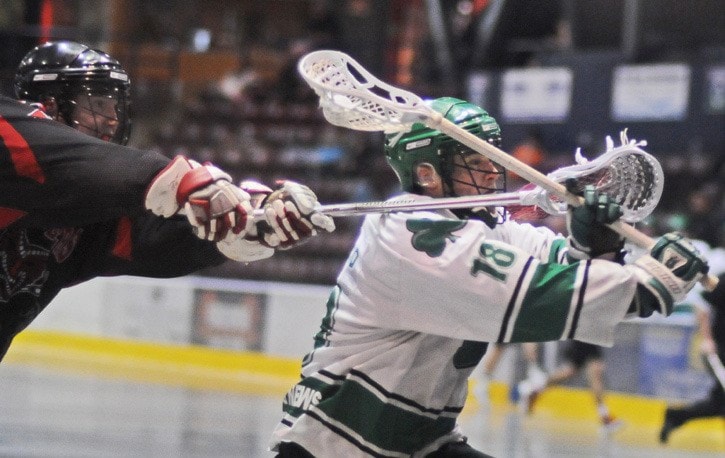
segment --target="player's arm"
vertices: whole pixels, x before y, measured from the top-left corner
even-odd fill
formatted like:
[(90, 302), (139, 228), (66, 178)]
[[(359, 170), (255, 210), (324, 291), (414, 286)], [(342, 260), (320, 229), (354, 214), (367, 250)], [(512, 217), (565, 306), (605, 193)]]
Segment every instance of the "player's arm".
[[(308, 203), (317, 204), (313, 192), (306, 193), (296, 189), (278, 196), (274, 200), (285, 201), (284, 207), (269, 215), (270, 231), (280, 235), (266, 243), (266, 238), (251, 240), (244, 236), (254, 231), (248, 214), (251, 209), (249, 192), (232, 184), (229, 175), (210, 164), (199, 164), (181, 156), (171, 161), (163, 155), (129, 148), (95, 139), (57, 122), (28, 116), (26, 107), (14, 104), (12, 114), (3, 131), (3, 139), (14, 138), (16, 143), (9, 160), (0, 164), (0, 223), (4, 227), (14, 224), (29, 227), (81, 226), (123, 216), (138, 216), (148, 209), (163, 217), (184, 213), (200, 238), (227, 244), (219, 248), (234, 258), (240, 258), (239, 253), (252, 251), (262, 244), (292, 246), (315, 234), (314, 228), (331, 229), (331, 220), (313, 211), (306, 212)], [(242, 257), (246, 260), (270, 255), (268, 249)], [(228, 245), (232, 240), (237, 241), (233, 246)]]
[(144, 212), (143, 197), (149, 182), (170, 160), (159, 154), (124, 147), (88, 136), (61, 123), (28, 115), (29, 108), (16, 103), (2, 106), (4, 119), (0, 132), (0, 147), (7, 151), (0, 161), (0, 203), (3, 227), (13, 224), (20, 226), (41, 228), (62, 226), (69, 227), (86, 225), (125, 215), (136, 215)]
[(345, 281), (347, 269), (358, 270), (360, 264), (370, 262), (370, 268), (385, 271), (378, 276), (386, 280), (375, 291), (385, 303), (385, 313), (380, 324), (467, 340), (495, 342), (540, 342), (576, 338), (604, 345), (611, 345), (615, 328), (625, 315), (636, 287), (635, 279), (618, 264), (598, 260), (568, 264), (543, 260), (515, 244), (496, 239), (497, 233), (489, 234), (471, 221), (449, 220), (436, 221), (421, 215), (421, 219), (398, 221), (406, 217), (397, 213), (386, 217), (379, 234), (374, 234), (381, 242), (358, 247), (361, 254), (353, 266), (346, 266), (341, 278)]
[[(647, 317), (656, 311), (665, 316), (671, 314), (674, 303), (682, 300), (708, 270), (707, 262), (689, 240), (678, 234), (672, 233), (661, 237), (648, 254), (641, 257), (627, 268), (637, 279), (637, 289), (628, 312), (639, 317)], [(569, 207), (567, 214), (569, 256), (577, 260), (602, 259), (624, 264), (624, 238), (606, 225), (618, 220), (622, 213), (619, 205), (612, 201), (606, 194), (597, 192), (593, 186), (587, 186), (584, 191), (584, 204), (578, 207)]]
[[(232, 183), (230, 176), (211, 164), (200, 164), (182, 156), (178, 156), (152, 179), (145, 197), (145, 207), (155, 214), (167, 218), (183, 213), (200, 238), (216, 242), (219, 250), (230, 258), (240, 261), (251, 261), (271, 256), (276, 248), (286, 249), (305, 241), (322, 230), (330, 232), (335, 229), (332, 219), (316, 211), (318, 204), (316, 195), (307, 186), (287, 181), (276, 192), (257, 182), (244, 182), (239, 186)], [(252, 210), (263, 208), (264, 220), (262, 224), (256, 224), (252, 217)]]
[[(388, 262), (397, 264), (389, 274), (404, 292), (399, 311), (392, 307), (389, 316), (399, 317), (409, 329), (437, 333), (472, 340), (515, 342), (560, 340), (573, 338), (602, 345), (611, 345), (616, 325), (629, 313), (646, 316), (656, 310), (667, 316), (672, 309), (654, 297), (648, 302), (649, 287), (660, 292), (668, 287), (654, 285), (671, 285), (671, 277), (684, 276), (677, 281), (683, 291), (688, 288), (687, 283), (695, 281), (701, 265), (683, 265), (683, 272), (672, 272), (664, 266), (666, 262), (663, 253), (675, 248), (666, 237), (652, 252), (651, 258), (670, 273), (654, 272), (649, 264), (635, 269), (602, 259), (585, 259), (567, 264), (542, 260), (513, 243), (489, 239), (471, 223), (461, 228), (446, 223), (418, 225), (414, 232), (403, 230), (404, 224), (397, 224), (399, 246)], [(394, 239), (383, 232), (381, 237), (385, 240)], [(428, 254), (433, 246), (443, 250)], [(599, 208), (599, 199), (595, 199), (592, 208)], [(407, 239), (412, 241), (412, 248), (406, 244)], [(619, 243), (610, 246), (618, 250)]]
[(217, 248), (215, 243), (199, 239), (192, 230), (185, 217), (181, 216), (164, 218), (148, 213), (134, 219), (122, 218), (116, 222), (116, 227), (108, 231), (112, 244), (102, 245), (114, 247), (107, 251), (101, 261), (103, 265), (98, 268), (106, 275), (131, 275), (160, 278), (176, 277), (193, 273), (201, 269), (218, 265), (228, 260)]

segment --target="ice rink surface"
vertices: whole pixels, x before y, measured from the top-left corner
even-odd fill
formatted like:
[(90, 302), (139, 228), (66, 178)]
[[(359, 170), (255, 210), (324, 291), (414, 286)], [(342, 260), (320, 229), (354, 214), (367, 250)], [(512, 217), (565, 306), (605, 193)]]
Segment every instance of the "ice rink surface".
[[(3, 363), (0, 368), (0, 457), (274, 457), (273, 453), (266, 451), (268, 439), (280, 415), (281, 397), (259, 396), (182, 388), (158, 384), (148, 384), (61, 371), (55, 369)], [(486, 409), (474, 406), (464, 410), (460, 423), (474, 446), (494, 456), (514, 458), (525, 457), (538, 458), (571, 457), (654, 458), (721, 457), (721, 453), (687, 449), (675, 444), (665, 447), (656, 442), (657, 430), (628, 424), (614, 434), (605, 435), (594, 421), (566, 421), (541, 415), (523, 416), (513, 408), (494, 407)]]

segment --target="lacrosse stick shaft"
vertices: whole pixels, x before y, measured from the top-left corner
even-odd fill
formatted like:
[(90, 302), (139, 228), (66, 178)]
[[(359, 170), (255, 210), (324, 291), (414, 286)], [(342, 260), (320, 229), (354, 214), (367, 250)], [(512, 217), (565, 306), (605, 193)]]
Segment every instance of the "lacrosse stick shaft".
[(707, 356), (707, 360), (721, 386), (725, 389), (725, 367), (722, 362), (717, 355), (718, 354), (710, 353)]
[[(408, 199), (320, 205), (315, 211), (334, 217), (354, 216), (372, 213), (381, 213), (451, 209), (484, 206), (532, 205), (531, 200), (526, 198), (534, 193), (522, 191), (492, 195), (484, 195), (418, 200)], [(632, 226), (619, 222), (612, 227), (633, 243), (649, 250), (654, 246), (655, 241)], [(701, 283), (706, 290), (711, 291), (717, 286), (718, 278), (710, 275), (702, 278)], [(253, 214), (255, 222), (263, 221), (264, 217), (263, 209), (256, 209)]]
[[(479, 195), (421, 200), (411, 199), (402, 199), (396, 200), (333, 204), (320, 205), (316, 211), (332, 217), (354, 216), (373, 213), (407, 212), (415, 211), (467, 208), (487, 206), (532, 205), (525, 199), (531, 192), (513, 192), (491, 195)], [(253, 218), (256, 222), (261, 221), (264, 217), (262, 209), (254, 210)]]
[(322, 205), (318, 211), (333, 217), (375, 213), (405, 212), (427, 210), (453, 209), (494, 206), (520, 205), (523, 198), (516, 193), (506, 194), (484, 196), (458, 197), (424, 200), (398, 200), (344, 204), (334, 204)]

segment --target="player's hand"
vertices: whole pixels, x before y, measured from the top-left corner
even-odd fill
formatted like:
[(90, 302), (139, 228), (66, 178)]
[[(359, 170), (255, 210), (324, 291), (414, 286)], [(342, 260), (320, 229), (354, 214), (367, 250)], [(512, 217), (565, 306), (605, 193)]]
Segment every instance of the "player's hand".
[(619, 234), (606, 226), (620, 219), (622, 212), (620, 205), (612, 200), (607, 194), (598, 192), (593, 186), (589, 185), (583, 191), (584, 204), (577, 207), (569, 207), (566, 220), (569, 234), (568, 241), (570, 255), (576, 259), (590, 259), (608, 255), (611, 260), (616, 259), (622, 250), (624, 243), (624, 238)]
[(319, 205), (316, 195), (309, 187), (292, 181), (284, 181), (281, 187), (270, 194), (265, 201), (263, 206), (265, 220), (260, 231), (260, 240), (268, 246), (281, 249), (287, 249), (306, 241), (311, 237), (317, 235), (320, 230), (328, 232), (334, 231), (335, 225), (332, 218), (316, 211), (316, 207)]
[(269, 195), (273, 193), (273, 190), (269, 187), (261, 183), (249, 180), (244, 180), (238, 185), (241, 189), (250, 195), (250, 202), (253, 209), (257, 209), (262, 208)]
[(633, 264), (624, 266), (636, 275), (639, 283), (635, 302), (629, 311), (635, 311), (641, 317), (646, 317), (656, 311), (666, 316), (671, 314), (675, 303), (682, 301), (695, 284), (708, 272), (709, 268), (706, 260), (689, 240), (677, 233), (668, 233), (660, 238), (648, 254), (640, 257)]
[(173, 161), (154, 178), (146, 194), (146, 208), (158, 215), (168, 217), (181, 212), (182, 207), (188, 220), (193, 227), (197, 236), (202, 239), (217, 242), (245, 236), (253, 226), (251, 215), (252, 207), (248, 193), (232, 183), (229, 175), (211, 164), (203, 165), (178, 155)]
[[(274, 253), (274, 249), (263, 244), (256, 225), (253, 224), (243, 237), (239, 237), (223, 240), (217, 243), (217, 249), (228, 258), (236, 261), (245, 262), (250, 262), (271, 257)], [(254, 181), (246, 180), (239, 183), (239, 188), (250, 196), (250, 203), (253, 210), (261, 208), (267, 198), (274, 190), (260, 183)]]

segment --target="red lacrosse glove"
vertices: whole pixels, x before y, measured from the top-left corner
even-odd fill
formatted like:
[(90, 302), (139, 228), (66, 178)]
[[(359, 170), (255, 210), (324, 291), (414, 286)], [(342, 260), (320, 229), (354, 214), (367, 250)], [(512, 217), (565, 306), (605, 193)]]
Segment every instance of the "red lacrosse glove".
[(264, 223), (260, 232), (260, 240), (263, 244), (280, 249), (287, 249), (306, 241), (311, 237), (317, 235), (319, 230), (330, 232), (334, 231), (335, 227), (333, 219), (315, 210), (319, 204), (316, 196), (312, 190), (306, 186), (292, 181), (284, 181), (281, 188), (271, 193), (265, 201), (263, 206), (266, 225)]
[(182, 156), (178, 156), (155, 177), (146, 194), (146, 208), (159, 216), (169, 217), (183, 211), (199, 238), (216, 242), (245, 236), (254, 224), (248, 215), (253, 211), (249, 194), (232, 183), (229, 175), (211, 164), (202, 165)]

